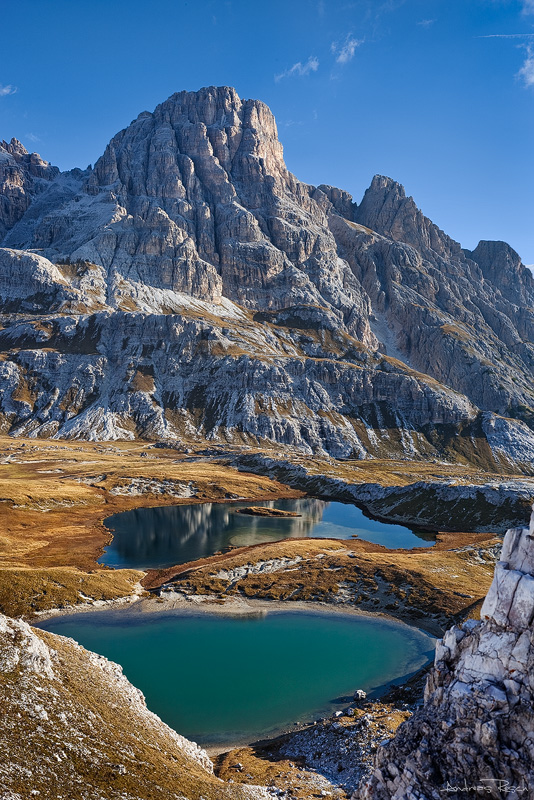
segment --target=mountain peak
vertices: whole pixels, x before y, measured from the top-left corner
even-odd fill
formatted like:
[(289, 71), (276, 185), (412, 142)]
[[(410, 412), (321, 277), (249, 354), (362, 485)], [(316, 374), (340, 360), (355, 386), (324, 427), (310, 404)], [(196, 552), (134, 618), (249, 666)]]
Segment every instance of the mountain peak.
[(24, 146), (17, 138), (13, 137), (9, 143), (4, 140), (0, 141), (0, 147), (7, 151), (10, 155), (15, 156), (20, 156), (29, 155), (28, 150)]
[[(391, 453), (397, 446), (380, 438), (391, 427), (422, 431), (434, 424), (474, 426), (475, 403), (483, 410), (534, 421), (532, 383), (530, 299), (534, 294), (526, 280), (521, 284), (526, 308), (519, 308), (506, 279), (494, 272), (502, 261), (513, 278), (519, 256), (502, 244), (480, 244), (472, 259), (421, 212), (403, 186), (385, 175), (376, 175), (358, 208), (348, 193), (323, 183), (316, 188), (300, 182), (286, 169), (273, 115), (262, 101), (241, 99), (234, 88), (209, 86), (195, 92), (179, 91), (115, 135), (92, 171), (58, 175), (35, 156), (0, 151), (0, 239), (4, 230), (0, 289), (5, 307), (15, 312), (93, 314), (98, 347), (90, 345), (96, 376), (104, 352), (110, 383), (99, 397), (89, 378), (72, 413), (66, 396), (82, 369), (74, 351), (65, 371), (62, 394), (52, 405), (44, 388), (31, 409), (10, 395), (0, 409), (19, 433), (50, 424), (64, 435), (126, 435), (121, 420), (133, 420), (138, 432), (176, 435), (182, 424), (197, 435), (233, 436), (235, 432), (336, 455)], [(484, 435), (518, 464), (530, 463), (534, 449), (528, 429), (505, 421), (490, 425), (484, 416)], [(130, 372), (112, 371), (123, 342), (129, 341), (128, 360), (144, 375), (150, 363), (157, 393), (150, 401), (131, 392)], [(2, 374), (21, 383), (28, 368), (2, 362)], [(55, 370), (52, 354), (46, 370), (37, 365), (31, 375), (36, 386)], [(249, 315), (251, 338), (226, 318), (241, 319), (243, 307)], [(398, 441), (403, 456), (422, 446), (409, 435)], [(21, 327), (22, 345), (47, 341), (40, 328), (37, 342)], [(208, 412), (203, 423), (196, 416), (197, 392)], [(90, 323), (80, 318), (77, 336), (85, 342)], [(4, 334), (6, 352), (11, 352), (19, 334)], [(72, 352), (68, 325), (60, 347)], [(435, 440), (420, 451), (438, 453)], [(187, 309), (195, 308), (202, 320), (188, 318)], [(20, 252), (30, 250), (40, 256), (24, 259)], [(243, 389), (229, 397), (225, 392), (237, 385)], [(218, 369), (219, 383), (210, 376)]]
[(411, 196), (407, 196), (403, 185), (386, 176), (375, 175), (361, 202), (356, 214), (356, 221), (361, 224), (381, 234), (410, 245), (424, 252), (430, 250), (447, 258), (463, 258), (461, 247), (421, 212)]
[(400, 198), (405, 198), (406, 196), (404, 186), (393, 179), (387, 176), (376, 174), (373, 178), (370, 186), (368, 190), (371, 193), (380, 193), (388, 194), (392, 192), (396, 194)]
[(485, 278), (497, 286), (503, 294), (511, 302), (518, 305), (530, 305), (534, 288), (534, 278), (530, 270), (522, 264), (519, 254), (508, 244), (502, 241), (481, 240), (474, 251), (465, 251), (468, 256), (478, 264)]

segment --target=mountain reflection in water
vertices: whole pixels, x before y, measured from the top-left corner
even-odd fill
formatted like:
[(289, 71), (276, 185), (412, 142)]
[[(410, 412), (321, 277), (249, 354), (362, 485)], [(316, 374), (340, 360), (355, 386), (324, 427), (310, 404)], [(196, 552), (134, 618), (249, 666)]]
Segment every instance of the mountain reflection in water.
[(313, 498), (302, 498), (273, 501), (254, 502), (255, 505), (299, 513), (299, 517), (267, 517), (243, 515), (235, 512), (251, 503), (208, 503), (136, 509), (109, 517), (104, 523), (113, 533), (113, 539), (100, 560), (102, 564), (114, 567), (147, 568), (160, 568), (204, 558), (234, 546), (246, 546), (277, 541), (288, 538), (321, 537), (348, 539), (355, 535), (363, 539), (383, 544), (388, 547), (403, 547), (432, 546), (434, 537), (413, 532), (403, 526), (386, 524), (366, 517), (356, 506), (335, 502), (328, 502)]

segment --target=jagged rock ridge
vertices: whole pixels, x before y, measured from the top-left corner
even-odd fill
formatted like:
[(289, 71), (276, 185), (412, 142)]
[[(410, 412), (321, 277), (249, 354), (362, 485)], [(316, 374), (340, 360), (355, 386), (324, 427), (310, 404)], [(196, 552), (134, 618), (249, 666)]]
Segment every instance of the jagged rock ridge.
[(35, 153), (29, 154), (24, 147), (16, 138), (12, 138), (10, 142), (0, 141), (0, 239), (22, 218), (36, 195), (48, 188), (47, 184), (55, 179), (59, 173), (59, 169), (50, 165)]
[(0, 401), (4, 429), (16, 434), (117, 438), (125, 436), (202, 437), (249, 443), (270, 441), (342, 457), (451, 455), (485, 465), (527, 466), (534, 454), (534, 437), (527, 427), (510, 416), (532, 424), (533, 321), (534, 281), (509, 246), (484, 242), (469, 254), (424, 217), (399, 184), (377, 175), (359, 206), (341, 189), (303, 185), (286, 169), (272, 113), (261, 101), (241, 100), (232, 88), (211, 88), (175, 94), (150, 113), (144, 112), (112, 140), (93, 169), (59, 173), (15, 144), (1, 146), (0, 155), (28, 186), (21, 199), (3, 186), (2, 217), (5, 233), (0, 251), (0, 285), (4, 390)]
[(481, 611), (481, 621), (470, 620), (459, 627), (451, 628), (436, 648), (434, 668), (427, 682), (424, 707), (402, 726), (393, 740), (379, 751), (372, 776), (354, 796), (354, 800), (400, 800), (406, 798), (437, 800), (445, 794), (453, 800), (459, 800), (468, 794), (515, 798), (530, 797), (534, 792), (534, 512), (528, 529), (512, 529), (507, 532), (493, 581)]

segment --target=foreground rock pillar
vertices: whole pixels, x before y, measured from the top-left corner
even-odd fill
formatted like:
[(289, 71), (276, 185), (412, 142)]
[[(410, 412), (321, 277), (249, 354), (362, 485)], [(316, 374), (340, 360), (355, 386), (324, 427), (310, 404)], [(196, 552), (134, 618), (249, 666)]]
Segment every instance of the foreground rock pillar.
[(496, 566), (494, 579), (481, 610), (481, 621), (470, 620), (458, 627), (451, 628), (437, 645), (434, 667), (427, 681), (424, 706), (400, 727), (395, 738), (377, 753), (374, 772), (353, 796), (353, 800), (461, 800), (481, 796), (519, 800), (534, 797), (534, 512), (528, 529), (511, 529), (506, 533), (500, 562)]

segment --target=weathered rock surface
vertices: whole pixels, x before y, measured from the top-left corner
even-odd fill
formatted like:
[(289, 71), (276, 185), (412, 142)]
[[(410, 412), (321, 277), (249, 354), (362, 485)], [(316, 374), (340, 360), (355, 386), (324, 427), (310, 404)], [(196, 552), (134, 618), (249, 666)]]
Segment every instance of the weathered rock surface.
[(241, 454), (232, 461), (238, 469), (275, 478), (285, 484), (309, 493), (363, 506), (373, 515), (409, 525), (417, 524), (422, 528), (446, 530), (461, 530), (496, 531), (510, 525), (522, 524), (528, 517), (534, 491), (534, 478), (527, 477), (504, 481), (500, 479), (476, 481), (472, 475), (462, 481), (455, 477), (413, 481), (403, 485), (393, 485), (387, 480), (386, 485), (368, 480), (355, 482), (338, 476), (339, 470), (334, 461), (330, 472), (325, 474), (310, 468), (306, 460), (293, 457), (291, 461), (258, 454)]
[(534, 566), (534, 513), (528, 529), (511, 529), (507, 532), (493, 582), (481, 610), (481, 623), (471, 620), (458, 627), (451, 628), (436, 648), (435, 664), (426, 686), (424, 707), (399, 729), (397, 736), (378, 753), (373, 774), (354, 796), (355, 800), (381, 800), (412, 798), (436, 800), (445, 794), (453, 800), (459, 800), (468, 794), (515, 798), (528, 797), (534, 793)]
[(469, 254), (425, 217), (397, 182), (377, 175), (358, 207), (347, 192), (324, 184), (316, 188), (299, 182), (286, 168), (272, 113), (261, 101), (241, 100), (233, 89), (209, 87), (196, 92), (178, 92), (151, 112), (145, 112), (114, 137), (93, 169), (61, 173), (14, 141), (0, 145), (0, 287), (4, 386), (0, 398), (3, 427), (15, 435), (119, 437), (139, 436), (260, 443), (268, 441), (337, 457), (398, 456), (479, 459), (480, 466), (528, 469), (534, 458), (534, 393), (531, 388), (534, 369), (534, 281), (513, 250), (502, 243), (483, 242)]
[(52, 166), (35, 153), (29, 154), (22, 144), (13, 137), (10, 142), (0, 141), (0, 240), (24, 215), (36, 195), (45, 190), (49, 182), (54, 180), (59, 174), (58, 168)]

